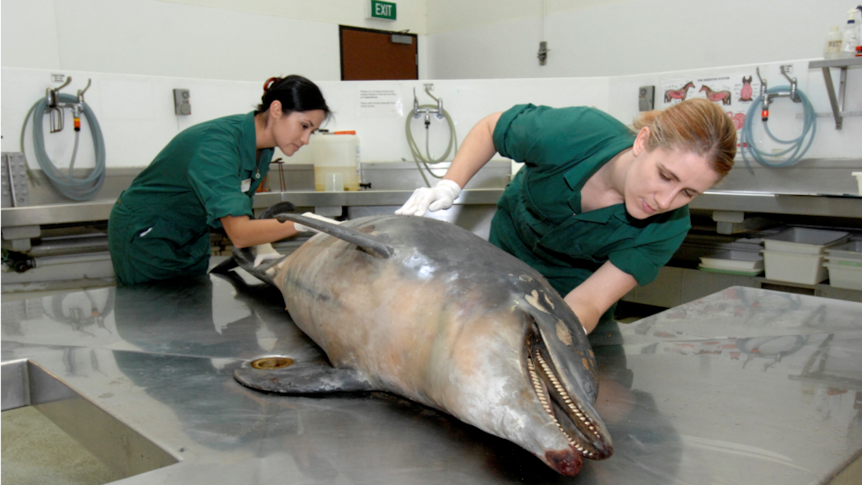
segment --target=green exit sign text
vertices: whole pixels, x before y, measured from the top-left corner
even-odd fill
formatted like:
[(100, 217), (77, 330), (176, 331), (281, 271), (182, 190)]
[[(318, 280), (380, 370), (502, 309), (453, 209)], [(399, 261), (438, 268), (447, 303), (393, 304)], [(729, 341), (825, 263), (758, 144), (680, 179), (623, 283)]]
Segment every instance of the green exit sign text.
[(387, 2), (375, 0), (370, 0), (370, 18), (395, 21), (396, 19), (396, 4), (392, 2)]

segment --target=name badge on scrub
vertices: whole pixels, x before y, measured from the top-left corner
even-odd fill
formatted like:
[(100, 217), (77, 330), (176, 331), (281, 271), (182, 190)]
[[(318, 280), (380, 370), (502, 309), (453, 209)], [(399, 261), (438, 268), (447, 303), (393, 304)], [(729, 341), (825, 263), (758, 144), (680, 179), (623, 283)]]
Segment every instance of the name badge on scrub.
[(241, 192), (245, 192), (244, 193), (249, 191), (251, 186), (251, 180), (250, 178), (242, 181), (241, 186)]

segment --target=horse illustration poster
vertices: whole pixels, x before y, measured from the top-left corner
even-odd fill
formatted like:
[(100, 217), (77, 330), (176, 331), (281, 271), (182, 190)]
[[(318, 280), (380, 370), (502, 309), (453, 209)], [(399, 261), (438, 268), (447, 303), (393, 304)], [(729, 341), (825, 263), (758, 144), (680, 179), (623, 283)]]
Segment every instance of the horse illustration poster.
[(701, 78), (696, 77), (662, 80), (661, 87), (662, 108), (666, 108), (674, 104), (693, 98), (705, 98), (721, 106), (733, 120), (738, 130), (742, 127), (747, 111), (760, 92), (760, 81), (750, 73), (735, 73), (737, 74), (708, 76)]

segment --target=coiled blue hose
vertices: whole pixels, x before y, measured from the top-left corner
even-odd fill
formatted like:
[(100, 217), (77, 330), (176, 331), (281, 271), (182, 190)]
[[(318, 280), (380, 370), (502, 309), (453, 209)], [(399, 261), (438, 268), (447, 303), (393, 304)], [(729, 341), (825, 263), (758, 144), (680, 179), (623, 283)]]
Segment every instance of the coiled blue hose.
[[(788, 167), (800, 161), (812, 144), (816, 133), (816, 115), (813, 107), (807, 97), (801, 90), (795, 91), (803, 104), (804, 112), (804, 121), (802, 133), (799, 137), (788, 140), (783, 140), (774, 136), (769, 128), (768, 123), (764, 122), (763, 125), (769, 137), (776, 142), (783, 145), (791, 145), (787, 149), (776, 153), (767, 153), (759, 149), (754, 142), (752, 122), (756, 119), (761, 120), (760, 112), (762, 101), (759, 96), (752, 104), (746, 116), (742, 129), (741, 138), (743, 159), (748, 170), (752, 172), (746, 152), (750, 151), (753, 158), (762, 165), (774, 168)], [(773, 93), (781, 91), (790, 92), (790, 86), (780, 86), (769, 89), (766, 93)], [(786, 160), (775, 161), (786, 154), (790, 154)], [(810, 134), (806, 143), (805, 138)]]
[[(100, 126), (93, 112), (87, 104), (83, 103), (83, 114), (86, 118), (92, 135), (95, 152), (95, 168), (87, 177), (80, 179), (74, 178), (72, 174), (78, 147), (79, 132), (76, 132), (75, 144), (68, 174), (60, 171), (50, 159), (45, 149), (42, 121), (45, 114), (48, 110), (47, 100), (43, 98), (36, 102), (27, 114), (22, 131), (22, 137), (31, 113), (33, 114), (33, 141), (37, 162), (54, 188), (67, 198), (77, 201), (89, 200), (95, 196), (101, 188), (105, 179), (105, 145)], [(68, 94), (58, 93), (56, 101), (67, 103), (78, 103), (77, 97)], [(22, 151), (25, 146), (22, 142)]]

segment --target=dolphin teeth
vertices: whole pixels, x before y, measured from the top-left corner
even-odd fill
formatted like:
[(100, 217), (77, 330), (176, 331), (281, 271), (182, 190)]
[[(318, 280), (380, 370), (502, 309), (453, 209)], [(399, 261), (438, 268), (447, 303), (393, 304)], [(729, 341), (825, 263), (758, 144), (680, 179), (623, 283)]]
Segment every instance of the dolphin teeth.
[[(529, 356), (527, 359), (527, 366), (532, 384), (541, 404), (552, 420), (567, 439), (570, 444), (583, 455), (592, 458), (598, 454), (587, 450), (574, 439), (563, 427), (554, 414), (548, 401), (545, 396), (545, 391), (532, 360)], [(568, 395), (565, 393), (558, 381), (541, 355), (536, 354), (536, 358), (542, 368), (564, 399), (569, 408), (575, 412), (584, 423), (591, 424), (580, 411), (576, 404), (572, 402)], [(594, 427), (590, 425), (590, 428), (596, 436), (599, 436)]]
[[(572, 411), (581, 421), (587, 425), (589, 429), (597, 438), (602, 439), (592, 422), (574, 402), (570, 398), (544, 359), (540, 354), (536, 353), (535, 356), (538, 363), (555, 388), (563, 398), (570, 411)], [(531, 373), (535, 373), (535, 369), (530, 358), (528, 360), (531, 369)]]

